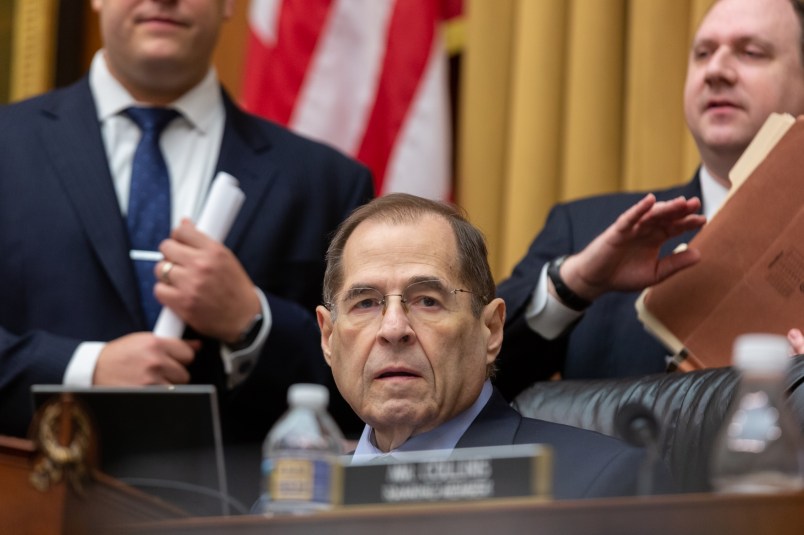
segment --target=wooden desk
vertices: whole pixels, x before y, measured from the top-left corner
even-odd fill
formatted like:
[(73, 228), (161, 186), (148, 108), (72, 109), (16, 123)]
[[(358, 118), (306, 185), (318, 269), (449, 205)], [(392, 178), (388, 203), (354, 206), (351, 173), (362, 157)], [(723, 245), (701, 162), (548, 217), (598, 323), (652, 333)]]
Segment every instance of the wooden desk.
[(802, 535), (804, 531), (804, 493), (775, 496), (730, 496), (695, 494), (656, 497), (534, 503), (512, 501), (348, 509), (326, 512), (306, 517), (285, 517), (267, 518), (256, 516), (170, 520), (133, 525), (120, 532), (129, 535), (233, 534), (332, 535), (459, 535), (488, 534), (505, 535), (523, 533), (542, 535), (604, 534), (623, 535), (688, 535), (693, 534)]
[(31, 484), (30, 477), (36, 451), (31, 441), (16, 438), (0, 436), (0, 533), (19, 535), (54, 535), (117, 534), (117, 524), (162, 520), (172, 518), (187, 517), (186, 513), (100, 473), (94, 473), (83, 492), (78, 493), (62, 481), (45, 491), (38, 490)]

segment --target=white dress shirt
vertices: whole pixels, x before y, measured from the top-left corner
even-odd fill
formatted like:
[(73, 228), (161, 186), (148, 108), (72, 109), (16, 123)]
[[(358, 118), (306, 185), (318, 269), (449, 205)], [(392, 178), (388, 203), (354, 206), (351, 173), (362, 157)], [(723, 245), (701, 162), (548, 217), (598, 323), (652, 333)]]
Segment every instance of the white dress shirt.
[[(184, 217), (195, 221), (202, 210), (217, 164), (225, 123), (225, 110), (220, 88), (215, 71), (211, 68), (203, 80), (169, 106), (181, 114), (162, 131), (160, 143), (169, 172), (171, 183), (171, 224), (174, 229)], [(148, 106), (136, 101), (132, 96), (109, 71), (102, 49), (95, 54), (89, 71), (89, 83), (96, 106), (104, 144), (122, 216), (127, 213), (133, 156), (141, 135), (139, 127), (123, 113), (130, 106)], [(266, 340), (272, 323), (267, 300), (260, 290), (256, 289), (262, 306), (263, 326), (256, 340), (250, 347), (234, 352), (222, 345), (221, 355), (231, 387), (243, 380)], [(91, 385), (98, 356), (106, 344), (102, 342), (83, 342), (77, 347), (65, 372), (64, 385), (87, 386)]]
[(491, 398), (493, 388), (490, 381), (486, 380), (480, 394), (475, 402), (465, 411), (448, 421), (429, 431), (411, 437), (397, 448), (389, 452), (384, 452), (376, 446), (373, 427), (366, 425), (357, 445), (351, 461), (352, 464), (365, 464), (376, 458), (389, 457), (399, 460), (405, 458), (407, 453), (425, 450), (431, 451), (431, 458), (435, 459), (446, 458), (451, 454), (460, 439)]

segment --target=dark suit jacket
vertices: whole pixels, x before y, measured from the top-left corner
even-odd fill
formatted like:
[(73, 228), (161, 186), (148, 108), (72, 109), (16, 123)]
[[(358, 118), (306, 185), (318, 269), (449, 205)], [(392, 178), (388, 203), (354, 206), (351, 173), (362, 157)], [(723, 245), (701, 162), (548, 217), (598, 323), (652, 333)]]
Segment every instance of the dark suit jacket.
[[(515, 268), (510, 278), (499, 284), (498, 295), (507, 303), (507, 316), (502, 350), (497, 362), (500, 369), (495, 382), (509, 400), (534, 381), (546, 379), (558, 371), (566, 379), (620, 377), (665, 371), (668, 351), (645, 330), (637, 318), (634, 305), (639, 292), (612, 292), (597, 299), (574, 326), (555, 341), (546, 340), (531, 330), (525, 321), (524, 311), (537, 283), (543, 265), (556, 257), (581, 251), (623, 212), (643, 197), (644, 193), (620, 193), (594, 197), (555, 206), (551, 211), (544, 227), (532, 243), (526, 255)], [(658, 200), (668, 200), (681, 195), (689, 197), (702, 195), (697, 174), (690, 183), (654, 193)], [(678, 244), (688, 242), (694, 233), (687, 233), (669, 240), (662, 248), (661, 255), (669, 254)]]
[[(508, 405), (500, 393), (496, 389), (493, 396), (457, 444), (457, 448), (537, 443), (551, 445), (553, 450), (553, 497), (557, 499), (572, 499), (636, 495), (638, 474), (645, 456), (644, 450), (630, 446), (612, 437), (577, 428), (524, 417)], [(660, 465), (657, 470), (656, 490), (667, 493), (672, 487), (671, 479), (665, 465)]]
[[(112, 181), (91, 92), (86, 77), (73, 86), (0, 109), (0, 341), (0, 433), (22, 435), (31, 416), (30, 385), (37, 383), (60, 383), (70, 356), (82, 340), (107, 341), (145, 328), (128, 251), (127, 234)], [(332, 231), (353, 209), (373, 197), (371, 178), (367, 169), (326, 146), (303, 139), (274, 124), (244, 113), (225, 94), (226, 122), (217, 170), (226, 171), (238, 179), (247, 199), (225, 242), (268, 298), (274, 324), (260, 359), (248, 380), (232, 391), (226, 391), (218, 343), (208, 339), (190, 369), (193, 382), (218, 384), (222, 400), (222, 418), (227, 438), (261, 439), (285, 407), (286, 387), (297, 381), (329, 383), (331, 375), (322, 358), (314, 308), (320, 301), (325, 252)]]

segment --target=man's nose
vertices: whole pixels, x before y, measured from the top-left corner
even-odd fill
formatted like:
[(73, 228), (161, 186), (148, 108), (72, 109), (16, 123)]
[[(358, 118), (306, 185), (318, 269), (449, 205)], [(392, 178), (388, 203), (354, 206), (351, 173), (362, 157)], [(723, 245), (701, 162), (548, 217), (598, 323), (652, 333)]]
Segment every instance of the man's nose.
[(734, 83), (736, 76), (736, 71), (734, 63), (736, 59), (732, 50), (725, 46), (719, 46), (712, 54), (706, 65), (705, 70), (706, 79), (708, 83), (726, 82), (730, 84)]
[(378, 336), (387, 343), (394, 344), (398, 344), (411, 343), (415, 338), (415, 333), (412, 328), (406, 308), (399, 295), (392, 294), (385, 296), (385, 308), (381, 320)]

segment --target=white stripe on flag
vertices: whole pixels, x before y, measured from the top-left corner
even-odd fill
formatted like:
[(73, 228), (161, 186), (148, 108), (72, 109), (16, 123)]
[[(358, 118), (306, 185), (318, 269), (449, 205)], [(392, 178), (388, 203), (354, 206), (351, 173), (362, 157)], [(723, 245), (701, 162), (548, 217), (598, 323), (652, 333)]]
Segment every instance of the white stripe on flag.
[[(431, 18), (438, 12), (432, 9), (440, 0), (423, 0), (410, 4), (396, 3), (416, 0), (309, 0), (310, 4), (294, 3), (294, 9), (283, 14), (284, 0), (252, 0), (249, 13), (249, 28), (264, 47), (258, 47), (246, 66), (247, 88), (244, 104), (274, 120), (285, 122), (296, 132), (331, 145), (351, 156), (360, 158), (376, 172), (385, 174), (375, 177), (380, 189), (377, 194), (402, 191), (436, 199), (449, 199), (451, 186), (449, 106), (446, 53), (438, 31), (432, 43), (420, 42), (416, 45), (418, 39), (430, 39), (431, 32), (422, 26), (408, 27), (420, 8), (422, 17)], [(289, 59), (302, 58), (306, 71), (285, 68), (292, 75), (289, 83), (282, 75), (259, 76), (272, 68), (269, 62), (279, 61), (278, 53)], [(318, 37), (303, 33), (298, 43), (289, 34), (297, 23), (292, 19), (310, 14), (306, 30), (322, 32)], [(393, 54), (386, 58), (389, 39), (393, 40)], [(282, 23), (291, 25), (279, 31), (280, 15)], [(423, 47), (430, 45), (430, 54), (426, 57)], [(279, 33), (288, 40), (277, 43)], [(378, 90), (389, 91), (378, 99)], [(394, 35), (388, 35), (393, 20)]]
[(401, 192), (411, 193), (433, 199), (447, 199), (450, 194), (450, 150), (449, 97), (447, 93), (447, 60), (439, 32), (434, 40), (428, 63), (421, 82), (401, 129), (396, 143), (390, 155), (382, 193)]
[(388, 23), (393, 9), (393, 0), (340, 0), (335, 3), (323, 35), (320, 39), (290, 121), (290, 127), (303, 135), (332, 144), (343, 152), (354, 155), (359, 148), (374, 101), (385, 50)]
[(276, 42), (278, 19), (281, 8), (282, 0), (251, 0), (248, 19), (250, 27), (257, 37), (266, 45), (271, 46)]

